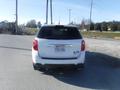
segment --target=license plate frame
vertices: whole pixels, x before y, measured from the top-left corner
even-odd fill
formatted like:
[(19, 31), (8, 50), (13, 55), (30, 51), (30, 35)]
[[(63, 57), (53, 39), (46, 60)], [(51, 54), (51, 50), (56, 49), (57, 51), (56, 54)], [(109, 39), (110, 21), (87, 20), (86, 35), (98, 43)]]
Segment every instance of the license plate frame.
[(55, 52), (65, 52), (66, 50), (65, 51), (65, 46), (63, 45), (56, 45), (55, 48)]

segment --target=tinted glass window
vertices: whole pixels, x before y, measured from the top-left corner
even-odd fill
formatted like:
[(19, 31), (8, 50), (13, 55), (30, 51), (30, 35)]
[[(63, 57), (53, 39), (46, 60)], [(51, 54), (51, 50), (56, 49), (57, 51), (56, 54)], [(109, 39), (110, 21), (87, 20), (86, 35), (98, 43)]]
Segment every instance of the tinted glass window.
[(42, 27), (38, 34), (39, 39), (40, 38), (49, 39), (81, 39), (82, 37), (79, 32), (77, 28), (73, 27)]

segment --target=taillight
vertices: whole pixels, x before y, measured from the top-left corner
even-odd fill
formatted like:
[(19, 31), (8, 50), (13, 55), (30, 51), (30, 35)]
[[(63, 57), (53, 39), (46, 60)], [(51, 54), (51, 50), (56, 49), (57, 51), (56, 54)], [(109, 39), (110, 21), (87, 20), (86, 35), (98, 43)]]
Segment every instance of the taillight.
[(82, 40), (81, 45), (81, 51), (85, 51), (85, 42), (86, 41)]
[(33, 49), (37, 51), (38, 51), (38, 42), (39, 41), (35, 40), (33, 42)]

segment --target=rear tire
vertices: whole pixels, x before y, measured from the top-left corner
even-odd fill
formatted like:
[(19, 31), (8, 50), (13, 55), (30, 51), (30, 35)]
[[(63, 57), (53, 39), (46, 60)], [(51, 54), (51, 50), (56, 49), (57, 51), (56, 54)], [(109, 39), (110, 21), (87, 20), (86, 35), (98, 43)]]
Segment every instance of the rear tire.
[(36, 70), (41, 71), (45, 71), (45, 69), (46, 68), (42, 67), (42, 65), (38, 64), (33, 64), (33, 69)]
[(38, 67), (34, 64), (33, 63), (33, 68), (34, 70), (38, 70)]
[(78, 64), (76, 67), (77, 70), (80, 70), (85, 68), (85, 64)]

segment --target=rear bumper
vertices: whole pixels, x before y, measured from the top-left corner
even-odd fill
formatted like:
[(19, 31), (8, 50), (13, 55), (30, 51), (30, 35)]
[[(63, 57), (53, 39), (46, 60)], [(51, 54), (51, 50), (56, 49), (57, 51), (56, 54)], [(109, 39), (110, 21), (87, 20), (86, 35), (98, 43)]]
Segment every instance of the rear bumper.
[(37, 63), (33, 65), (36, 66), (38, 68), (62, 68), (75, 67), (83, 67), (85, 65), (83, 64), (76, 64), (78, 65), (70, 64), (47, 64), (43, 65), (39, 63)]
[(47, 65), (58, 65), (56, 66), (60, 65), (64, 66), (62, 65), (73, 65), (84, 64), (85, 60), (85, 52), (82, 52), (80, 57), (75, 59), (67, 59), (69, 60), (60, 59), (56, 60), (50, 59), (45, 58), (47, 59), (44, 59), (40, 57), (39, 56), (36, 52), (36, 54), (34, 53), (32, 53), (32, 57), (33, 61), (34, 64)]

